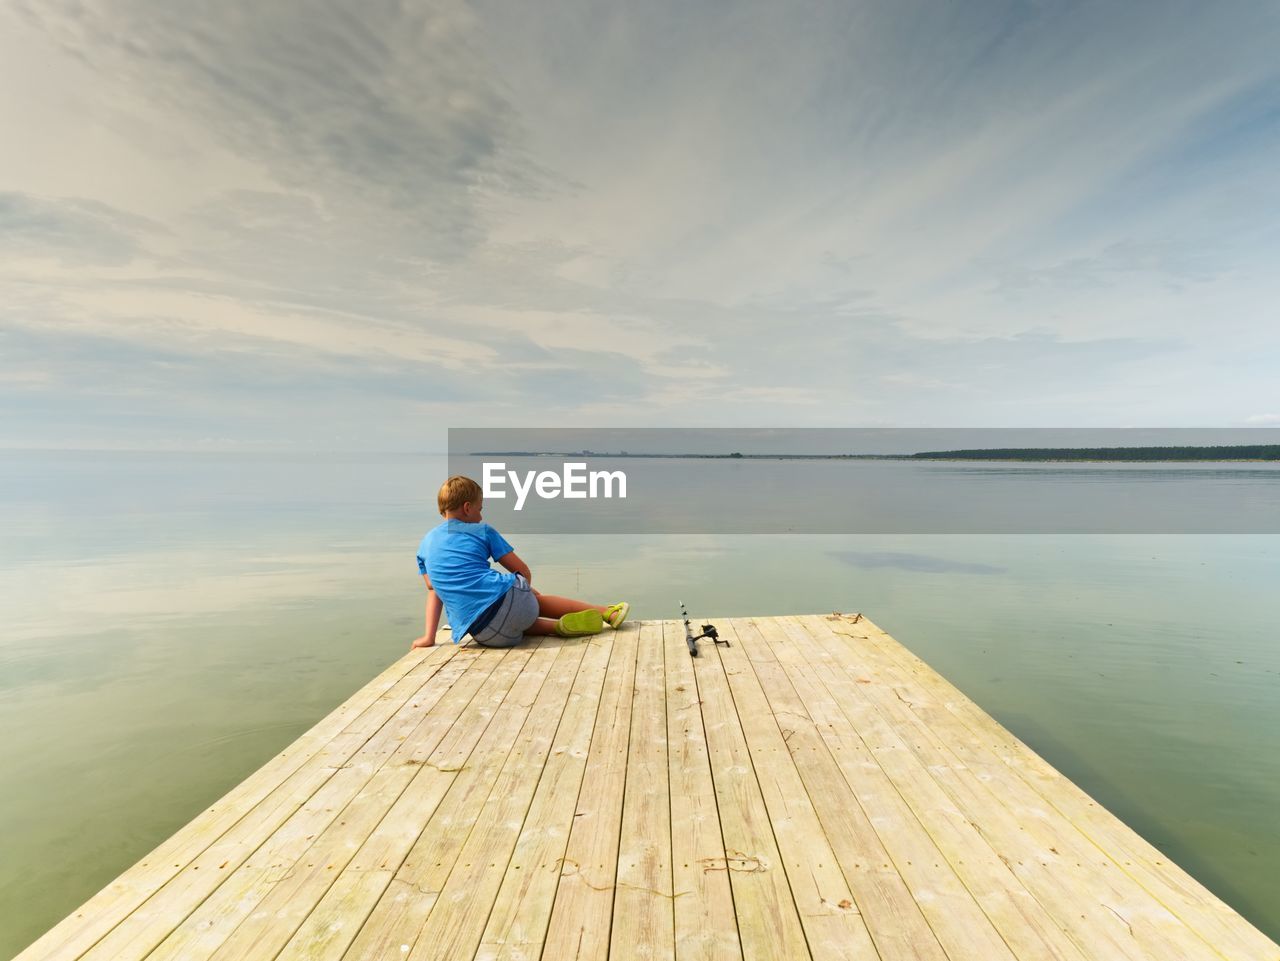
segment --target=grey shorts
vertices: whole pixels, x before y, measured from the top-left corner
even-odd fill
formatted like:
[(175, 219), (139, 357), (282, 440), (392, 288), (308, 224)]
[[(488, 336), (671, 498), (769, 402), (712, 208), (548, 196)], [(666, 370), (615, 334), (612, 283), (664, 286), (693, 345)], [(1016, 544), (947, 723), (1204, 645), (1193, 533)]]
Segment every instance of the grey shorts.
[(514, 646), (523, 640), (524, 631), (532, 625), (539, 615), (538, 601), (526, 579), (522, 575), (516, 574), (514, 583), (508, 590), (488, 624), (477, 633), (471, 635), (476, 642), (484, 646), (500, 648)]

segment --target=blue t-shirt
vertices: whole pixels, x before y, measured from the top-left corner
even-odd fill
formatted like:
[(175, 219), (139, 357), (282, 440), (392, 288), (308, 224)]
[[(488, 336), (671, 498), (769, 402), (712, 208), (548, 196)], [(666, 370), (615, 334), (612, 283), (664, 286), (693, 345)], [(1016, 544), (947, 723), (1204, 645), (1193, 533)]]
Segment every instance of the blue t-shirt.
[(419, 573), (427, 575), (433, 588), (442, 599), (456, 645), (480, 615), (515, 583), (515, 574), (490, 567), (489, 560), (502, 557), (514, 550), (501, 534), (486, 523), (473, 524), (449, 518), (428, 532), (421, 541), (417, 555)]

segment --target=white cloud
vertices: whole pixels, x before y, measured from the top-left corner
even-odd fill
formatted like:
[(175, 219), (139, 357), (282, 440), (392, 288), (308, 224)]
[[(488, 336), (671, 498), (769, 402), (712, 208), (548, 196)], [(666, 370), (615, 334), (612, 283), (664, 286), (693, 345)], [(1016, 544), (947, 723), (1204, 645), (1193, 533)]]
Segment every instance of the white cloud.
[[(278, 424), (237, 410), (308, 410), (331, 402), (324, 379), (347, 392), (330, 413), (338, 434), (417, 444), (417, 426), (395, 426), (403, 410), (457, 410), (457, 418), (802, 423), (825, 417), (890, 423), (1139, 420), (1232, 422), (1241, 403), (1266, 408), (1280, 344), (1273, 318), (1275, 239), (1266, 211), (1280, 195), (1280, 178), (1263, 158), (1280, 134), (1262, 122), (1280, 99), (1267, 7), (1245, 1), (1156, 11), (1098, 3), (1023, 8), (976, 3), (942, 13), (919, 2), (795, 13), (772, 5), (499, 5), (305, 4), (186, 6), (138, 0), (25, 1), (0, 11), (0, 122), (20, 147), (0, 153), (0, 309), (24, 360), (0, 377), (0, 392), (19, 391), (34, 435), (67, 429), (56, 392), (166, 400), (181, 382), (190, 436), (269, 441)], [(132, 411), (102, 402), (82, 431), (143, 431)], [(139, 363), (149, 350), (171, 370)]]

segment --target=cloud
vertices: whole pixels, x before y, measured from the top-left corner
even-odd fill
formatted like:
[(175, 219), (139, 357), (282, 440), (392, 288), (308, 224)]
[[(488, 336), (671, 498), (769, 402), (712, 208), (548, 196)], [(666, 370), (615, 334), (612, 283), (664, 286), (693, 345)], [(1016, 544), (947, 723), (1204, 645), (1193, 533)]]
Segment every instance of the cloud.
[(38, 197), (10, 191), (0, 191), (0, 252), (9, 258), (52, 258), (68, 266), (77, 266), (83, 263), (115, 264), (126, 263), (140, 252), (143, 236), (165, 232), (161, 225), (92, 199), (71, 197), (59, 198)]
[(1202, 246), (1165, 240), (1148, 242), (1119, 241), (1092, 255), (1073, 257), (1059, 263), (1035, 269), (1021, 268), (996, 281), (1000, 289), (1019, 293), (1048, 291), (1059, 295), (1084, 289), (1113, 288), (1135, 276), (1147, 276), (1177, 288), (1216, 279), (1220, 271), (1209, 259)]
[(211, 6), (186, 2), (158, 4), (142, 0), (21, 4), (26, 17), (98, 73), (118, 75), (135, 95), (197, 120), (222, 145), (255, 158), (287, 190), (315, 191), (331, 216), (380, 234), (403, 255), (454, 259), (478, 243), (484, 234), (483, 207), (487, 196), (511, 191), (537, 195), (549, 185), (536, 163), (518, 150), (518, 123), (474, 37), (478, 24), (466, 3), (447, 2), (415, 7), (390, 0), (375, 0), (356, 9), (340, 2), (284, 2), (268, 8), (242, 0)]
[[(1280, 75), (1273, 58), (1274, 17), (1265, 4), (1033, 3), (987, 0), (944, 11), (915, 0), (889, 6), (817, 5), (801, 17), (777, 5), (432, 3), (157, 4), (151, 0), (23, 0), (2, 12), (0, 120), (21, 146), (0, 156), (0, 298), (6, 326), (51, 349), (0, 360), (0, 386), (17, 405), (60, 390), (98, 399), (91, 431), (144, 437), (122, 396), (132, 369), (156, 406), (180, 392), (195, 435), (299, 443), (289, 419), (252, 415), (323, 405), (340, 435), (417, 445), (422, 427), (401, 419), (407, 409), (432, 423), (822, 423), (1237, 422), (1239, 404), (1267, 409), (1269, 359), (1280, 354), (1273, 318), (1275, 237), (1266, 212), (1280, 196), (1280, 179), (1265, 159), (1280, 142)], [(147, 358), (186, 372), (188, 388), (157, 374)], [(324, 378), (341, 387), (345, 408), (323, 399)], [(46, 432), (72, 429), (51, 407)]]

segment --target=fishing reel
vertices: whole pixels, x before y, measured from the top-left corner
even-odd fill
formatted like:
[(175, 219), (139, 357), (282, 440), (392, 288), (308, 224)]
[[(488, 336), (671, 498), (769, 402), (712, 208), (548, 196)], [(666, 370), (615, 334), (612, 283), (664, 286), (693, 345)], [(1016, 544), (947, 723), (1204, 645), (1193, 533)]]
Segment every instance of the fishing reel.
[(729, 640), (720, 638), (714, 625), (708, 624), (702, 625), (702, 632), (696, 636), (692, 634), (691, 625), (685, 605), (679, 601), (686, 637), (686, 642), (691, 656), (695, 657), (699, 656), (697, 641), (704, 638), (711, 638), (715, 644), (722, 644), (726, 646), (731, 646)]

